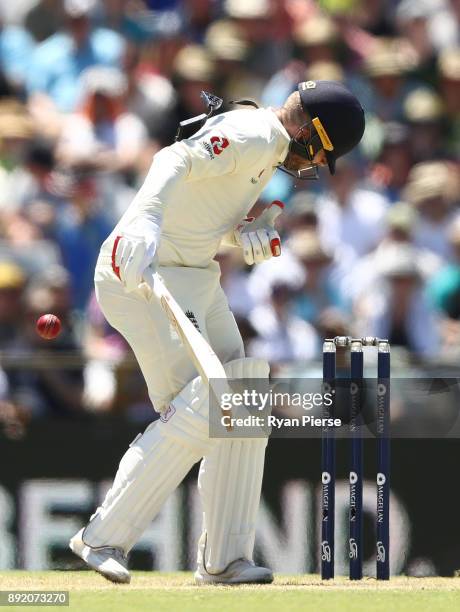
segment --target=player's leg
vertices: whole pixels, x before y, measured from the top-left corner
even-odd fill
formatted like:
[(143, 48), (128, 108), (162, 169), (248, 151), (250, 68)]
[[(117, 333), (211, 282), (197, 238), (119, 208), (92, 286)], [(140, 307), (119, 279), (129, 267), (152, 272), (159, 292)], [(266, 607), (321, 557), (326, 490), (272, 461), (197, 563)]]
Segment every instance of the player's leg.
[[(97, 272), (96, 285), (100, 305), (109, 323), (123, 334), (133, 349), (146, 380), (150, 396), (156, 407), (162, 411), (161, 419), (149, 427), (143, 436), (133, 442), (123, 458), (113, 484), (104, 501), (93, 516), (83, 535), (78, 533), (70, 546), (91, 565), (90, 554), (96, 564), (103, 565), (100, 558), (94, 559), (93, 549), (104, 547), (117, 548), (123, 556), (128, 552), (153, 518), (170, 492), (176, 488), (193, 464), (203, 456), (208, 440), (208, 414), (206, 405), (206, 426), (197, 432), (196, 419), (184, 433), (180, 441), (172, 432), (178, 430), (167, 421), (177, 409), (177, 401), (188, 414), (180, 389), (194, 409), (208, 402), (207, 390), (201, 390), (192, 385), (195, 396), (187, 395), (187, 383), (197, 375), (194, 366), (160, 306), (141, 291), (126, 294), (108, 267)], [(166, 270), (164, 276), (182, 307), (192, 313), (197, 324), (205, 325), (203, 313), (211, 300), (218, 277), (215, 271), (210, 272), (189, 270), (185, 278), (183, 273), (176, 275)], [(111, 566), (108, 577), (122, 582), (130, 578), (120, 563), (104, 563)], [(180, 416), (175, 416), (174, 423), (180, 422)], [(206, 285), (212, 289), (206, 293)]]
[(71, 540), (71, 548), (92, 567), (113, 581), (128, 582), (130, 577), (122, 558), (117, 563), (113, 558), (114, 551), (123, 557), (127, 554), (170, 494), (179, 484), (193, 465), (210, 449), (212, 444), (208, 436), (208, 389), (197, 376), (171, 403), (169, 410), (158, 420), (148, 426), (144, 434), (135, 439), (121, 460), (113, 485), (86, 527)]
[[(267, 438), (232, 440), (222, 439), (205, 455), (200, 467), (198, 485), (203, 507), (203, 532), (200, 539), (198, 553), (198, 568), (195, 576), (198, 582), (219, 582), (230, 583), (253, 582), (271, 582), (273, 578), (272, 572), (266, 568), (256, 567), (252, 562), (257, 516), (260, 500), (265, 451)], [(215, 305), (208, 314), (207, 323), (208, 334), (215, 351), (224, 363), (229, 358), (242, 357), (244, 351), (241, 337), (222, 291), (219, 289), (216, 295)], [(241, 379), (248, 378), (268, 379), (269, 368), (265, 361), (241, 358), (225, 365), (229, 377)]]

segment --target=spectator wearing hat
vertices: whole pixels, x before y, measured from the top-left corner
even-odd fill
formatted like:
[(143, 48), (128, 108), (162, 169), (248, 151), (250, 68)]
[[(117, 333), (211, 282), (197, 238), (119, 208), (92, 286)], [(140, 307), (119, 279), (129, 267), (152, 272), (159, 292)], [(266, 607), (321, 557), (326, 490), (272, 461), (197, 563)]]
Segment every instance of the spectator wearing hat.
[(142, 149), (146, 145), (148, 136), (146, 128), (139, 117), (127, 111), (125, 107), (125, 98), (127, 91), (127, 80), (123, 73), (116, 68), (111, 67), (95, 66), (84, 71), (81, 76), (82, 86), (82, 100), (79, 112), (73, 114), (66, 118), (57, 148), (57, 156), (61, 164), (73, 170), (96, 170), (121, 173), (136, 172)]
[(264, 104), (277, 106), (284, 100), (295, 87), (299, 80), (343, 80), (342, 70), (335, 68), (334, 72), (336, 73), (334, 77), (326, 76), (324, 70), (322, 75), (318, 77), (318, 68), (310, 75), (310, 70), (314, 64), (322, 63), (330, 65), (335, 63), (337, 56), (337, 51), (340, 41), (340, 34), (332, 19), (322, 14), (313, 13), (300, 23), (294, 26), (292, 35), (295, 46), (294, 57), (289, 59), (283, 67), (271, 77), (264, 89), (262, 99)]
[(303, 320), (316, 325), (323, 311), (328, 307), (334, 307), (339, 310), (346, 311), (346, 305), (341, 292), (338, 280), (338, 272), (333, 255), (324, 248), (317, 233), (307, 230), (295, 231), (288, 241), (287, 245), (291, 252), (298, 262), (303, 272), (302, 276), (303, 280), (298, 288), (294, 297), (294, 312)]
[(418, 268), (423, 277), (427, 281), (435, 276), (443, 266), (443, 259), (426, 248), (414, 246), (414, 232), (417, 221), (417, 212), (412, 206), (405, 202), (396, 202), (387, 211), (384, 221), (385, 232), (381, 241), (373, 251), (355, 263), (349, 270), (342, 285), (347, 300), (355, 300), (378, 285), (379, 271), (384, 262), (388, 252), (388, 248), (394, 246), (403, 246), (412, 248)]
[(14, 197), (16, 186), (16, 180), (22, 172), (22, 166), (26, 157), (27, 150), (34, 135), (34, 125), (32, 119), (23, 105), (12, 99), (0, 102), (0, 208), (4, 210), (13, 210), (18, 207)]
[[(47, 217), (50, 221), (54, 214), (54, 210), (63, 200), (55, 193), (53, 185), (53, 172), (55, 165), (53, 144), (43, 139), (35, 138), (27, 143), (24, 153), (23, 162), (14, 172), (9, 181), (9, 187), (3, 198), (8, 206), (14, 206), (16, 210), (22, 210), (28, 217), (34, 207), (37, 215), (29, 218), (41, 228), (46, 233)], [(48, 214), (43, 209), (49, 207)], [(42, 204), (43, 206), (35, 207), (36, 204)]]
[(396, 202), (401, 199), (402, 191), (405, 187), (410, 170), (413, 164), (411, 145), (411, 133), (408, 127), (402, 123), (395, 122), (381, 123), (382, 135), (382, 141), (376, 162), (371, 166), (369, 176), (371, 186), (386, 196), (390, 202)]
[(27, 80), (27, 90), (29, 95), (44, 94), (49, 97), (60, 111), (68, 112), (75, 110), (80, 99), (81, 87), (80, 75), (85, 69), (98, 64), (115, 67), (120, 64), (124, 46), (123, 39), (115, 32), (101, 28), (92, 29), (91, 14), (96, 5), (96, 0), (64, 0), (65, 28), (53, 35), (37, 46), (32, 55)]
[(426, 285), (418, 265), (416, 252), (411, 245), (393, 244), (388, 246), (379, 261), (378, 274), (371, 289), (365, 287), (365, 292), (356, 299), (354, 306), (356, 321), (356, 327), (360, 334), (388, 338), (391, 345), (403, 347), (421, 358), (433, 358), (438, 355), (441, 347), (439, 321), (437, 315), (426, 294)]
[(460, 215), (459, 211), (455, 206), (460, 192), (458, 170), (455, 165), (443, 161), (423, 162), (414, 166), (409, 174), (407, 186), (405, 190), (405, 199), (418, 210), (418, 219), (415, 229), (414, 240), (416, 245), (430, 250), (438, 255), (446, 261), (450, 260), (453, 254), (451, 246), (447, 239), (448, 231), (452, 224)]
[(174, 140), (179, 123), (184, 120), (203, 113), (205, 107), (200, 95), (202, 90), (210, 92), (214, 92), (214, 81), (216, 74), (213, 58), (204, 45), (191, 44), (183, 47), (174, 60), (173, 82), (177, 93), (175, 105), (163, 120), (163, 125), (158, 128), (160, 141), (169, 144)]
[(223, 5), (224, 12), (237, 26), (242, 36), (249, 47), (246, 62), (249, 69), (254, 75), (267, 79), (275, 72), (280, 69), (286, 58), (288, 40), (287, 40), (283, 17), (275, 3), (270, 0), (229, 0), (224, 0)]
[(433, 91), (426, 87), (418, 87), (411, 92), (406, 98), (404, 102), (404, 108), (405, 118), (410, 128), (410, 144), (414, 162), (420, 162), (439, 158), (444, 155), (444, 112), (443, 103), (440, 97)]
[(400, 121), (404, 118), (403, 101), (414, 85), (407, 77), (410, 68), (414, 65), (415, 59), (408, 49), (397, 39), (379, 39), (374, 41), (372, 46), (365, 57), (363, 69), (368, 79), (369, 88), (367, 100), (364, 96), (364, 106), (367, 112), (384, 122), (393, 121)]
[(236, 22), (229, 19), (221, 19), (213, 23), (207, 30), (204, 43), (214, 61), (216, 68), (216, 81), (217, 91), (221, 92), (224, 101), (247, 98), (259, 100), (265, 81), (251, 71), (246, 61), (251, 45), (246, 41)]
[(313, 232), (317, 231), (319, 222), (318, 215), (318, 206), (316, 196), (306, 190), (302, 190), (296, 192), (289, 200), (287, 209), (283, 219), (279, 220), (284, 222), (284, 229), (287, 234), (296, 231), (307, 230)]

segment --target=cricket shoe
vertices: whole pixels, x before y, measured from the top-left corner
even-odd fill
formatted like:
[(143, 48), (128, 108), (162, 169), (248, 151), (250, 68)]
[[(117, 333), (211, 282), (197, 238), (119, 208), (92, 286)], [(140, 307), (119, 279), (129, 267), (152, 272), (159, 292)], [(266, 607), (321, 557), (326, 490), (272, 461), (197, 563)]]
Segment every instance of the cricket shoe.
[(258, 584), (271, 583), (274, 579), (272, 571), (267, 568), (258, 566), (246, 559), (237, 559), (228, 565), (224, 571), (218, 574), (209, 574), (200, 563), (200, 565), (194, 575), (195, 581), (199, 584)]
[(84, 543), (82, 537), (84, 528), (71, 538), (69, 545), (70, 549), (84, 561), (90, 567), (112, 582), (121, 583), (129, 583), (131, 578), (130, 574), (127, 568), (127, 558), (121, 548), (107, 546), (92, 548)]

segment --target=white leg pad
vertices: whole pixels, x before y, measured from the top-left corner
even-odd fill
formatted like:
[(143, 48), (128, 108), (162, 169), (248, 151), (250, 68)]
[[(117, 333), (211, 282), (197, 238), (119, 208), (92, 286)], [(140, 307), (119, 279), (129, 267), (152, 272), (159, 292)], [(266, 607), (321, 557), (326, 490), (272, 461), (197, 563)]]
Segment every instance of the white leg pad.
[[(244, 558), (252, 561), (257, 514), (260, 500), (264, 461), (267, 438), (253, 438), (255, 439), (220, 440), (205, 456), (201, 464), (198, 482), (198, 486), (203, 507), (203, 530), (198, 551), (198, 567), (210, 574), (222, 573), (230, 563), (237, 559)], [(253, 359), (239, 359), (225, 365), (228, 377), (268, 379), (269, 367), (265, 360)]]
[(197, 377), (187, 385), (171, 403), (169, 408), (160, 419), (149, 425), (144, 433), (135, 439), (121, 460), (115, 479), (102, 504), (91, 518), (82, 535), (84, 543), (91, 547), (110, 546), (120, 547), (126, 553), (131, 549), (158, 512), (169, 495), (179, 485), (194, 463), (198, 461), (209, 451), (215, 442), (209, 439), (208, 415), (209, 410), (207, 386), (201, 384), (201, 378)]

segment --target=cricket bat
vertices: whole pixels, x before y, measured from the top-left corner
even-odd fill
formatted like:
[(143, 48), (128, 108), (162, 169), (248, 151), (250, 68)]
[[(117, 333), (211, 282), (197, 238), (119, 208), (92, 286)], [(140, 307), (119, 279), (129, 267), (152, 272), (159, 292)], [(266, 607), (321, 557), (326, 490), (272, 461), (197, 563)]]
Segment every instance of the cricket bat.
[[(221, 406), (221, 396), (224, 392), (232, 394), (223, 365), (209, 344), (188, 318), (167, 288), (161, 276), (148, 268), (144, 272), (144, 280), (160, 303), (164, 311), (177, 332), (191, 359), (203, 380), (206, 381), (219, 406)], [(221, 407), (222, 415), (231, 417), (231, 409), (225, 409)], [(232, 425), (226, 425), (227, 432), (233, 430)], [(219, 381), (217, 386), (215, 380)]]

